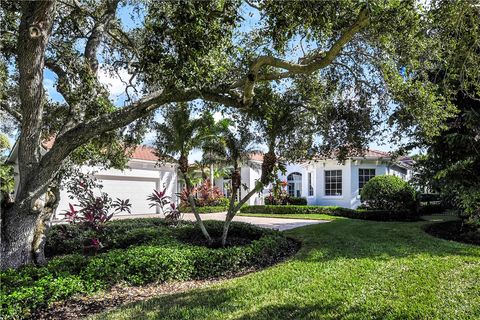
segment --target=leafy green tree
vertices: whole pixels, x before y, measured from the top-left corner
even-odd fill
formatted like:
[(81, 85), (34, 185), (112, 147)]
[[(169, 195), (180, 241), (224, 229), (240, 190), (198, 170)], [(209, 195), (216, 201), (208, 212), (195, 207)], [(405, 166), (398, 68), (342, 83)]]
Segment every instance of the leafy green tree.
[[(131, 1), (118, 0), (16, 1), (1, 1), (1, 59), (9, 65), (6, 76), (13, 91), (0, 101), (0, 109), (17, 121), (20, 132), (18, 141), (19, 161), (19, 186), (14, 205), (2, 213), (2, 231), (0, 246), (1, 268), (16, 267), (35, 262), (31, 241), (45, 204), (41, 199), (54, 182), (69, 156), (91, 142), (127, 130), (134, 139), (144, 130), (146, 120), (154, 110), (176, 103), (192, 101), (198, 99), (242, 111), (254, 110), (258, 104), (261, 83), (274, 82), (284, 85), (303, 78), (320, 79), (331, 107), (329, 115), (341, 120), (344, 115), (349, 117), (349, 122), (337, 121), (334, 133), (345, 131), (350, 139), (359, 132), (346, 130), (340, 124), (352, 123), (354, 113), (375, 117), (393, 117), (392, 122), (400, 128), (410, 128), (411, 122), (406, 115), (414, 115), (415, 128), (424, 127), (426, 133), (435, 134), (452, 111), (436, 85), (427, 83), (428, 79), (407, 77), (422, 66), (426, 56), (436, 59), (436, 50), (442, 43), (435, 38), (424, 36), (439, 22), (429, 19), (429, 10), (415, 1), (278, 1), (267, 0), (244, 3), (238, 0), (194, 1)], [(117, 106), (110, 101), (108, 89), (99, 81), (103, 71), (115, 73), (121, 70), (128, 72), (130, 77), (126, 82), (126, 100), (123, 106)], [(61, 103), (53, 103), (45, 96), (44, 77), (46, 69), (55, 74), (56, 89), (63, 99)], [(256, 11), (260, 17), (259, 23), (246, 33), (241, 24), (249, 11)], [(119, 8), (127, 8), (139, 23), (126, 27), (119, 17)], [(40, 141), (53, 134), (57, 137), (51, 149), (42, 156)], [(277, 158), (267, 152), (265, 165), (268, 170)], [(334, 105), (344, 98), (348, 100), (336, 113)], [(438, 6), (448, 6), (449, 2), (438, 1)], [(446, 16), (453, 16), (453, 8)]]
[(419, 131), (410, 147), (423, 148), (427, 152), (417, 159), (416, 172), (416, 180), (423, 186), (431, 190), (442, 193), (445, 199), (456, 207), (464, 221), (480, 230), (480, 178), (478, 174), (480, 170), (480, 71), (478, 67), (480, 60), (480, 8), (471, 1), (433, 1), (429, 17), (434, 23), (431, 33), (442, 42), (442, 46), (437, 49), (434, 54), (435, 59), (430, 55), (426, 57), (427, 61), (423, 69), (424, 75), (430, 82), (438, 84), (440, 90), (456, 108), (456, 113), (445, 122), (439, 135), (432, 137)]

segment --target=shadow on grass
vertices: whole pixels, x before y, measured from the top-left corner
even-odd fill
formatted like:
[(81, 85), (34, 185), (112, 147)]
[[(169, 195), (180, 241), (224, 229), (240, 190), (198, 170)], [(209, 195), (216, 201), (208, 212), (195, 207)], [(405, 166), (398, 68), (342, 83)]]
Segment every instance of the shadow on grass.
[[(345, 297), (340, 291), (344, 280), (338, 279), (332, 292), (322, 296), (316, 296), (320, 292), (312, 291), (306, 300), (302, 298), (303, 291), (295, 285), (295, 276), (307, 278), (311, 275), (310, 264), (304, 264), (300, 262), (323, 262), (341, 259), (360, 259), (367, 258), (374, 261), (389, 260), (419, 255), (425, 255), (428, 259), (437, 257), (462, 256), (460, 263), (469, 260), (478, 263), (480, 252), (478, 247), (437, 239), (425, 233), (422, 228), (432, 222), (378, 222), (342, 219), (329, 223), (304, 227), (286, 232), (286, 234), (302, 241), (303, 245), (301, 250), (293, 259), (292, 267), (280, 265), (264, 274), (253, 274), (251, 279), (241, 278), (218, 286), (172, 295), (154, 298), (143, 302), (125, 306), (107, 315), (103, 314), (97, 319), (239, 319), (243, 320), (256, 319), (388, 319), (424, 318), (422, 312), (431, 312), (429, 302), (422, 302), (422, 308), (409, 307), (409, 300), (403, 301), (401, 305), (395, 307), (386, 302), (380, 303), (367, 299), (368, 305)], [(340, 270), (344, 264), (330, 264), (330, 273), (333, 267), (348, 275), (348, 270)], [(428, 267), (422, 268), (423, 261), (415, 262), (421, 272), (428, 272)], [(358, 274), (360, 270), (353, 270), (352, 274)], [(435, 265), (442, 266), (441, 260)], [(318, 276), (323, 277), (322, 273), (317, 272)], [(323, 290), (329, 290), (328, 284)], [(371, 271), (376, 268), (370, 265)], [(333, 279), (331, 272), (328, 278)], [(306, 283), (304, 278), (302, 286)]]
[(295, 259), (306, 261), (323, 261), (340, 258), (359, 259), (363, 258), (378, 259), (390, 259), (394, 257), (405, 257), (422, 254), (441, 257), (450, 256), (457, 256), (480, 257), (480, 248), (456, 242), (439, 239), (428, 234), (423, 229), (432, 222), (427, 221), (413, 222), (383, 222), (343, 219), (345, 220), (336, 220), (326, 224), (305, 227), (287, 232), (288, 235), (301, 240), (303, 245)]
[(104, 314), (97, 319), (226, 319), (248, 320), (298, 319), (386, 319), (407, 319), (409, 315), (403, 314), (399, 311), (394, 312), (390, 308), (386, 307), (375, 310), (359, 305), (348, 307), (340, 299), (329, 301), (320, 300), (313, 304), (302, 305), (296, 304), (279, 304), (263, 306), (253, 310), (247, 310), (235, 300), (242, 293), (242, 289), (203, 289), (174, 295), (155, 298), (139, 303), (124, 306), (121, 311), (117, 310), (113, 313)]

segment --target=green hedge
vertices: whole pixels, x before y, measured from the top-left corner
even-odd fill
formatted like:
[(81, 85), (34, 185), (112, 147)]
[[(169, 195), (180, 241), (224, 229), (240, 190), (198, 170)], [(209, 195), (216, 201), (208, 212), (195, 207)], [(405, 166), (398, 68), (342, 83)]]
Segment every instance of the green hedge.
[(419, 214), (422, 215), (429, 215), (433, 214), (444, 213), (446, 210), (445, 206), (444, 206), (441, 204), (422, 204), (419, 209)]
[(275, 205), (254, 205), (252, 206), (246, 206), (241, 209), (241, 213), (252, 213), (275, 214), (323, 214), (335, 216), (339, 216), (357, 219), (385, 221), (391, 221), (396, 220), (400, 221), (407, 220), (417, 220), (417, 214), (407, 211), (370, 210), (362, 209), (355, 210), (336, 206), (299, 206), (289, 205), (285, 206)]
[[(186, 224), (155, 234), (156, 241), (162, 245), (150, 244), (131, 246), (126, 249), (113, 249), (95, 256), (86, 257), (79, 254), (71, 254), (51, 259), (44, 267), (29, 266), (16, 270), (11, 269), (0, 272), (0, 300), (2, 319), (14, 319), (31, 317), (36, 309), (48, 306), (52, 302), (61, 300), (76, 294), (86, 294), (107, 288), (119, 282), (125, 282), (132, 285), (142, 285), (148, 283), (175, 280), (200, 279), (223, 276), (254, 268), (266, 266), (292, 253), (297, 247), (278, 231), (262, 229), (248, 224), (232, 223), (232, 236), (247, 235), (254, 239), (250, 244), (240, 247), (233, 247), (214, 249), (188, 244), (177, 239), (201, 234), (190, 222)], [(118, 221), (110, 222), (115, 226), (110, 229), (119, 232), (126, 227), (132, 227), (136, 221), (142, 227), (137, 230), (147, 230), (151, 227), (163, 228), (155, 221), (144, 221), (144, 219), (133, 219), (125, 223)], [(222, 223), (218, 221), (204, 221), (213, 236), (221, 234)], [(81, 229), (76, 233), (76, 237), (82, 233)], [(148, 242), (153, 243), (150, 234)]]
[[(196, 207), (198, 213), (213, 213), (224, 212), (228, 210), (228, 206), (205, 206), (203, 207)], [(191, 207), (180, 207), (180, 212), (185, 213), (193, 213), (193, 211)]]

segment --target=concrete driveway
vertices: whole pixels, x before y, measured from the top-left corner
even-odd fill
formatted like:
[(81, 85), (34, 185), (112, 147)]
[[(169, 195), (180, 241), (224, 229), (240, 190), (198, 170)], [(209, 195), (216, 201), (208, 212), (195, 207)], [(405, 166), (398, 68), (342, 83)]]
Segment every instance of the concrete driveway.
[[(275, 218), (257, 217), (237, 216), (232, 220), (234, 221), (250, 223), (257, 226), (265, 228), (276, 229), (282, 231), (304, 226), (309, 225), (330, 222), (325, 220), (313, 220), (295, 219)], [(202, 220), (216, 220), (225, 221), (225, 213), (211, 213), (209, 214), (201, 214)], [(185, 213), (183, 217), (184, 220), (195, 221), (194, 215), (190, 213)]]

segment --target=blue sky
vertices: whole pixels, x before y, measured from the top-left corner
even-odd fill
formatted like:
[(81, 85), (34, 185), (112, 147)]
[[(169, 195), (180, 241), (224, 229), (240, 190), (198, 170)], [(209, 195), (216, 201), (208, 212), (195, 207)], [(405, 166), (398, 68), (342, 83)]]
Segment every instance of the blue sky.
[[(118, 76), (109, 74), (103, 70), (99, 70), (100, 81), (106, 85), (110, 91), (110, 99), (119, 107), (123, 106), (126, 97), (124, 92), (125, 86), (121, 79)], [(142, 20), (142, 12), (133, 12), (130, 6), (119, 8), (118, 15), (125, 29), (129, 30), (140, 24)], [(243, 9), (244, 20), (239, 29), (243, 32), (247, 32), (258, 26), (260, 18), (258, 11), (254, 10), (250, 7), (245, 5)], [(48, 70), (45, 70), (44, 77), (44, 86), (50, 98), (55, 101), (63, 102), (62, 96), (56, 91), (55, 86), (56, 78), (55, 74)], [(387, 151), (393, 150), (390, 145), (379, 142), (375, 142), (370, 145), (371, 148)], [(190, 160), (192, 161), (201, 159), (201, 153), (198, 151), (191, 153)], [(148, 133), (144, 141), (145, 145), (151, 143), (154, 139), (154, 133)], [(118, 70), (118, 74), (125, 80), (129, 78), (128, 74), (126, 70)], [(287, 58), (296, 60), (296, 56), (299, 50)], [(221, 118), (220, 112), (214, 115), (217, 119)], [(161, 116), (157, 115), (156, 119), (161, 122)], [(11, 137), (12, 141), (16, 137)]]

